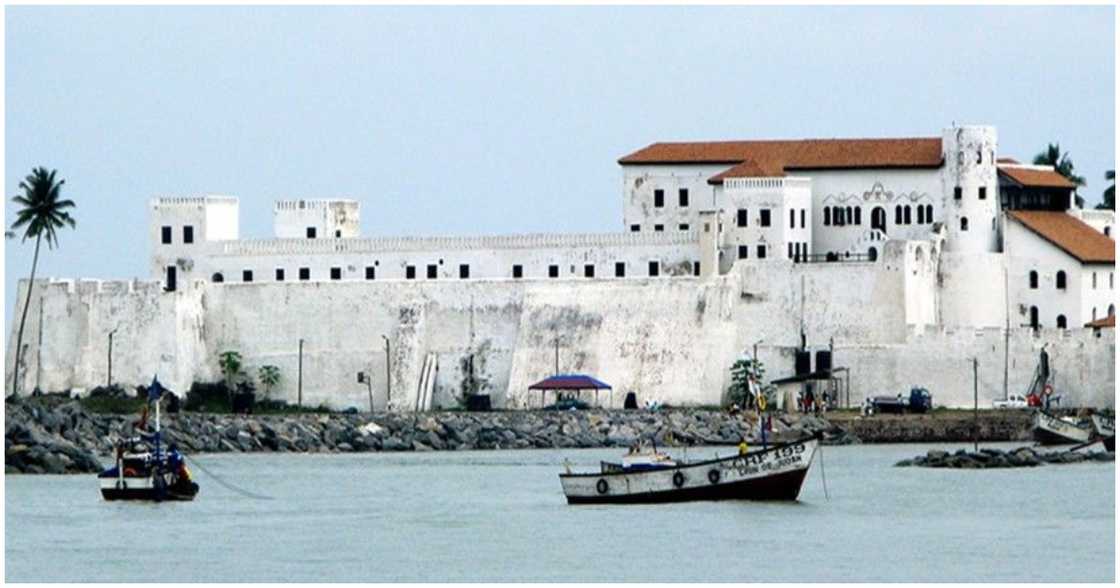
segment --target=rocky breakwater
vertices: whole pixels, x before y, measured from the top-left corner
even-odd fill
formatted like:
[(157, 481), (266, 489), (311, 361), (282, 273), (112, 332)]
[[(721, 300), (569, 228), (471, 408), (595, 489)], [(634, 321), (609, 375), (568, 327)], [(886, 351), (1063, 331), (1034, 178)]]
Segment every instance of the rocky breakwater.
[(1047, 464), (1063, 464), (1089, 462), (1114, 462), (1115, 453), (1101, 451), (1091, 452), (1066, 450), (1062, 451), (1047, 451), (1029, 447), (1022, 447), (1009, 451), (985, 448), (972, 453), (962, 449), (952, 453), (942, 450), (929, 450), (926, 455), (900, 461), (894, 465), (901, 467), (915, 466), (919, 467), (973, 469), (1027, 467), (1035, 467)]
[[(189, 453), (216, 452), (341, 452), (624, 447), (641, 440), (652, 441), (661, 446), (736, 445), (744, 436), (754, 444), (760, 442), (760, 423), (755, 415), (732, 415), (717, 410), (675, 409), (661, 411), (546, 411), (337, 414), (238, 415), (184, 412), (162, 417), (164, 438)], [(45, 473), (96, 472), (100, 467), (96, 456), (110, 456), (116, 442), (133, 436), (134, 415), (87, 413), (76, 400), (52, 407), (29, 402), (7, 404), (6, 472)], [(827, 444), (859, 442), (844, 430), (823, 419), (798, 415), (773, 416), (771, 443), (820, 433)]]

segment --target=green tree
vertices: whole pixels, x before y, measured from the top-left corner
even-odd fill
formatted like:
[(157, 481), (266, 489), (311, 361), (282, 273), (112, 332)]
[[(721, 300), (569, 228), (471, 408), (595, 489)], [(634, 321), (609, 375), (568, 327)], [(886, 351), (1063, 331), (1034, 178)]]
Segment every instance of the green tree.
[(225, 379), (225, 383), (227, 388), (227, 393), (232, 393), (235, 383), (236, 377), (242, 373), (242, 357), (239, 352), (230, 350), (219, 353), (219, 366)]
[(14, 236), (17, 229), (23, 229), (22, 243), (32, 236), (35, 240), (35, 248), (27, 292), (17, 333), (15, 365), (13, 371), (12, 394), (18, 393), (19, 371), (22, 352), (22, 339), (39, 257), (41, 243), (45, 239), (51, 250), (57, 243), (57, 230), (68, 226), (74, 228), (76, 223), (67, 210), (77, 207), (73, 201), (60, 198), (61, 189), (66, 181), (60, 178), (56, 180), (57, 170), (48, 171), (43, 167), (35, 168), (18, 186), (24, 192), (12, 198), (13, 202), (20, 206), (16, 213), (16, 219), (12, 224), (10, 234)]
[(1099, 209), (1115, 210), (1114, 196), (1115, 188), (1115, 175), (1114, 170), (1107, 170), (1105, 174), (1105, 179), (1112, 182), (1112, 185), (1105, 189), (1102, 195), (1102, 202), (1095, 207)]
[(260, 367), (258, 374), (259, 381), (264, 389), (266, 398), (270, 397), (271, 391), (279, 382), (281, 378), (279, 367), (272, 365), (265, 365)]
[[(1085, 185), (1085, 178), (1074, 173), (1074, 165), (1067, 152), (1062, 152), (1059, 143), (1049, 144), (1046, 150), (1036, 155), (1032, 163), (1038, 165), (1048, 165), (1053, 167), (1059, 174), (1063, 176), (1076, 186), (1080, 187)], [(1084, 203), (1084, 199), (1075, 192), (1075, 199), (1078, 207), (1083, 207)]]

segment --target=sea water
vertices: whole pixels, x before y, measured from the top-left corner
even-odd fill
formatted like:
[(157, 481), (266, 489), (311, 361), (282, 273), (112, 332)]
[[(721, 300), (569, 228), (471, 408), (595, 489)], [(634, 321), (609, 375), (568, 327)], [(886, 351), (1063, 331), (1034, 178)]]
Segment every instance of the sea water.
[[(194, 502), (153, 504), (102, 501), (94, 475), (44, 476), (6, 475), (5, 580), (17, 582), (122, 581), (323, 581), (795, 581), (1041, 581), (1114, 582), (1115, 465), (1107, 462), (992, 470), (958, 470), (891, 467), (900, 459), (926, 452), (927, 445), (823, 447), (806, 478), (799, 503), (703, 502), (657, 505), (568, 506), (557, 476), (567, 459), (575, 470), (597, 468), (600, 459), (617, 460), (618, 449), (439, 452), (428, 453), (199, 455), (192, 458), (221, 480), (270, 498), (252, 498), (225, 487), (196, 466), (193, 472), (202, 489)], [(725, 448), (689, 448), (687, 457), (698, 460), (735, 451)], [(966, 445), (938, 445), (950, 451)]]

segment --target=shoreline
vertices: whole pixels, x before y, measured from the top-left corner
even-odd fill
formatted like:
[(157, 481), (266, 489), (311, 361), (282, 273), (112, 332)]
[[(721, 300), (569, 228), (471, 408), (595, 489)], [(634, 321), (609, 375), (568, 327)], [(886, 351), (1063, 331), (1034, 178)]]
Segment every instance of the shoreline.
[[(391, 413), (318, 413), (248, 415), (184, 412), (162, 416), (164, 438), (186, 454), (275, 452), (324, 453), (626, 447), (637, 441), (653, 441), (660, 446), (736, 445), (744, 436), (752, 446), (762, 441), (758, 416), (750, 412), (737, 415), (705, 408), (671, 408), (652, 412), (642, 410), (527, 411)], [(132, 436), (136, 415), (93, 413), (76, 401), (53, 403), (32, 399), (6, 403), (5, 473), (96, 473), (111, 457), (114, 441)], [(950, 442), (972, 441), (974, 421), (971, 411), (938, 411), (924, 415), (879, 415), (866, 418), (853, 411), (838, 411), (821, 416), (773, 413), (767, 438), (772, 444), (820, 433), (824, 444)], [(1030, 412), (1009, 410), (980, 413), (980, 441), (1017, 441), (1029, 439)]]

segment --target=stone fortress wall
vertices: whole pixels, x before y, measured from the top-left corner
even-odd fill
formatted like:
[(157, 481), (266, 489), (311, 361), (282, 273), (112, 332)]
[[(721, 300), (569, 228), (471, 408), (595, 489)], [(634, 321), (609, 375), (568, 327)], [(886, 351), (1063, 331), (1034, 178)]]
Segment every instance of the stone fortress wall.
[[(429, 407), (453, 407), (470, 371), (499, 407), (538, 406), (540, 397), (527, 395), (527, 385), (553, 372), (558, 340), (561, 371), (593, 373), (612, 384), (615, 407), (625, 392), (677, 405), (714, 405), (724, 400), (732, 361), (757, 343), (771, 379), (790, 375), (803, 324), (810, 347), (835, 346), (835, 365), (851, 367), (851, 400), (855, 405), (868, 395), (905, 392), (912, 384), (930, 387), (938, 405), (965, 407), (973, 404), (972, 357), (980, 359), (980, 405), (1003, 396), (1003, 329), (937, 325), (935, 317), (946, 310), (933, 303), (913, 307), (896, 303), (938, 280), (938, 262), (927, 242), (895, 242), (878, 263), (794, 264), (785, 259), (737, 264), (729, 274), (712, 278), (675, 277), (617, 280), (531, 279), (213, 284), (201, 280), (173, 292), (164, 292), (159, 282), (37, 281), (26, 329), (23, 389), (60, 390), (91, 387), (106, 381), (107, 333), (115, 328), (113, 380), (131, 385), (146, 383), (155, 372), (173, 391), (184, 392), (193, 381), (218, 381), (217, 354), (230, 348), (242, 352), (250, 374), (265, 363), (279, 366), (284, 377), (274, 396), (296, 401), (299, 339), (303, 339), (303, 403), (368, 407), (368, 388), (356, 380), (357, 371), (372, 373), (375, 409), (387, 408), (384, 334), (390, 341), (392, 396), (388, 408), (414, 410), (426, 361), (437, 364)], [(1048, 345), (1065, 403), (1113, 406), (1115, 344), (1111, 331), (1012, 328), (1009, 339), (1009, 390), (1025, 390), (1043, 343)], [(14, 349), (8, 349), (8, 367), (14, 360)]]

